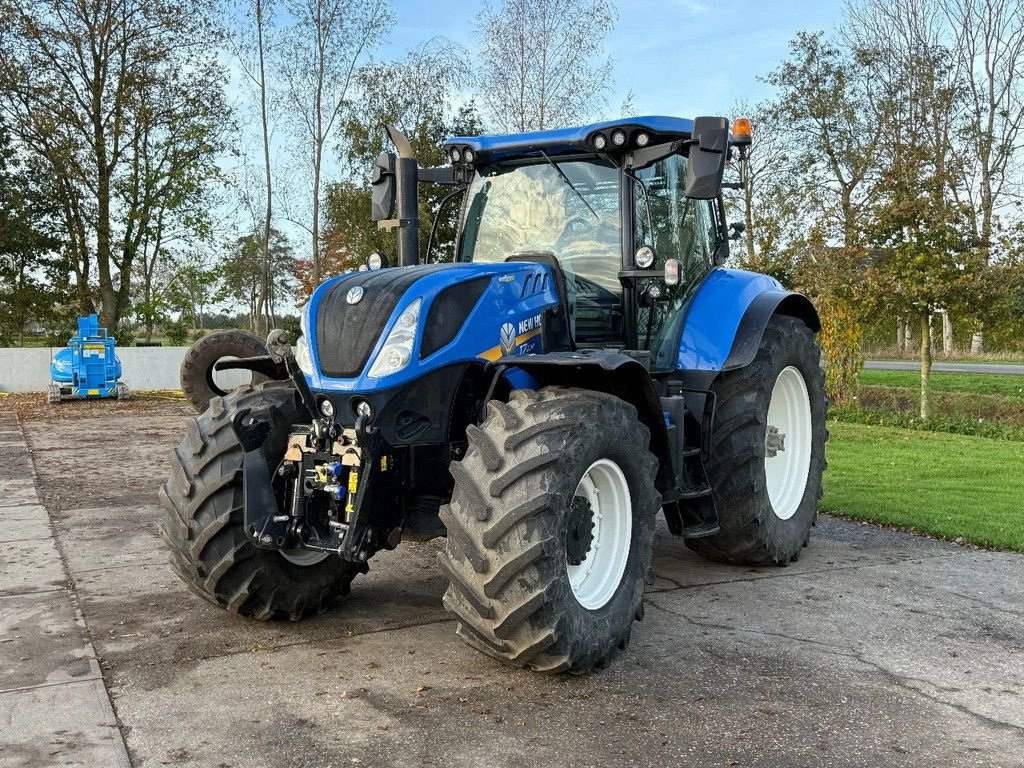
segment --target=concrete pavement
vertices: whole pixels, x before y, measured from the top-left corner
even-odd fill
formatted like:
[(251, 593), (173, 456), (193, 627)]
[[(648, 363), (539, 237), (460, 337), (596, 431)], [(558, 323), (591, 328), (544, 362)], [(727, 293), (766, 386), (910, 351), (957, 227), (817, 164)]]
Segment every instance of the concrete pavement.
[[(260, 623), (234, 618), (193, 596), (171, 573), (155, 529), (160, 515), (155, 490), (168, 470), (167, 454), (183, 433), (186, 410), (170, 404), (167, 413), (30, 422), (25, 426), (41, 493), (63, 554), (66, 573), (50, 564), (34, 580), (48, 584), (47, 596), (65, 595), (60, 579), (70, 577), (95, 651), (77, 634), (74, 658), (100, 659), (133, 766), (267, 767), (275, 766), (659, 766), (1024, 766), (1024, 556), (975, 550), (823, 517), (802, 559), (788, 568), (729, 568), (701, 561), (661, 527), (655, 553), (657, 584), (648, 592), (646, 619), (635, 627), (631, 647), (608, 668), (590, 676), (543, 677), (501, 667), (459, 642), (440, 602), (446, 584), (435, 558), (443, 543), (407, 544), (373, 558), (370, 574), (355, 581), (351, 595), (323, 616), (300, 623)], [(12, 675), (22, 675), (17, 658), (53, 669), (66, 652), (30, 639), (8, 655)], [(59, 750), (51, 729), (46, 751), (31, 752), (33, 734), (22, 734), (16, 766), (47, 766), (77, 748)], [(23, 599), (34, 598), (14, 561), (3, 573)], [(40, 561), (26, 552), (21, 567)], [(119, 765), (85, 759), (82, 765)]]
[(76, 601), (46, 510), (38, 503), (31, 461), (14, 414), (0, 411), (0, 766), (31, 768), (38, 766), (105, 766), (129, 768), (130, 763), (102, 677), (99, 662)]

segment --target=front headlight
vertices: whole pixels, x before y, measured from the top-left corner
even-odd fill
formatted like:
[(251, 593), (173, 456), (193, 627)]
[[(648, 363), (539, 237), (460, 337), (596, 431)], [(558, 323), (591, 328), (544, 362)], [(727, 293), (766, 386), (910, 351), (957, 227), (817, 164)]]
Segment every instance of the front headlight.
[(313, 375), (313, 364), (307, 340), (305, 336), (301, 336), (296, 340), (295, 347), (295, 359), (299, 368), (304, 374)]
[(299, 312), (300, 318), (300, 336), (295, 340), (294, 348), (296, 362), (303, 374), (312, 375), (314, 371), (311, 353), (308, 341), (308, 334), (306, 318), (306, 307), (302, 307)]
[(379, 378), (399, 372), (407, 366), (411, 360), (422, 299), (418, 298), (400, 314), (386, 340), (369, 372), (370, 377)]

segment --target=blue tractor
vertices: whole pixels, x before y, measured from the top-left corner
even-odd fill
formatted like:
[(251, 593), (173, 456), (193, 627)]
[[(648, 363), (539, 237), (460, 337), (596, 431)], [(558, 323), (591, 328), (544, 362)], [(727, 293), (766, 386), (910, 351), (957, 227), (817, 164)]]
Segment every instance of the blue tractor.
[[(810, 301), (767, 276), (725, 267), (731, 234), (722, 198), (723, 173), (730, 157), (743, 162), (750, 142), (749, 122), (733, 133), (725, 118), (638, 117), (567, 129), (512, 135), (451, 138), (444, 146), (450, 165), (420, 169), (405, 136), (388, 128), (398, 154), (378, 157), (373, 174), (373, 218), (397, 231), (397, 266), (377, 252), (361, 270), (323, 282), (302, 310), (302, 335), (292, 347), (280, 331), (269, 335), (265, 354), (216, 365), (249, 369), (271, 380), (215, 398), (188, 429), (162, 493), (166, 515), (162, 529), (176, 572), (197, 594), (232, 612), (259, 619), (307, 616), (346, 592), (374, 554), (406, 540), (447, 536), (440, 563), (449, 583), (444, 600), (465, 643), (503, 662), (543, 672), (585, 671), (605, 663), (629, 641), (633, 622), (642, 618), (644, 586), (653, 583), (652, 546), (659, 511), (669, 531), (708, 558), (736, 563), (783, 566), (798, 556), (814, 524), (824, 464), (826, 402), (815, 335), (820, 321)], [(461, 207), (456, 247), (434, 263), (419, 263), (418, 186), (446, 184)]]
[(78, 318), (78, 333), (69, 339), (67, 347), (56, 353), (51, 361), (51, 383), (48, 389), (48, 402), (52, 404), (61, 402), (62, 398), (90, 399), (115, 397), (119, 400), (127, 399), (129, 392), (126, 385), (119, 381), (122, 371), (121, 363), (115, 352), (116, 340), (107, 334), (107, 329), (101, 328), (96, 313)]

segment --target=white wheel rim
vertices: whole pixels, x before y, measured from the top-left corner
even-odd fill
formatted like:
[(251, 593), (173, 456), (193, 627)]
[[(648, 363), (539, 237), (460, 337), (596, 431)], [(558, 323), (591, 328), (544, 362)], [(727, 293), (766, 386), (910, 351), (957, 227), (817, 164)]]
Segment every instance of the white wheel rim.
[(323, 561), (330, 553), (322, 551), (307, 549), (299, 547), (296, 548), (279, 550), (279, 554), (286, 560), (291, 563), (298, 566), (307, 567), (315, 565)]
[(796, 367), (790, 366), (781, 371), (774, 385), (769, 403), (766, 433), (765, 456), (765, 472), (768, 495), (774, 513), (780, 520), (788, 520), (796, 513), (803, 498), (809, 473), (812, 437), (812, 424), (809, 395), (804, 377)]
[(582, 607), (589, 610), (597, 610), (609, 602), (617, 590), (625, 571), (630, 549), (632, 526), (632, 513), (629, 487), (624, 474), (618, 465), (610, 459), (599, 459), (586, 470), (573, 495), (583, 497), (589, 502), (593, 518), (593, 538), (590, 548), (582, 562), (577, 565), (566, 563), (568, 577), (574, 596)]

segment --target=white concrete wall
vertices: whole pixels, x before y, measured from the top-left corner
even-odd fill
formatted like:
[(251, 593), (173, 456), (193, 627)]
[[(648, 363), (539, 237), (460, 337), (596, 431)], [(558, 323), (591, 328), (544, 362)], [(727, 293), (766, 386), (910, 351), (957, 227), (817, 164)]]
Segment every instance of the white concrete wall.
[[(130, 390), (143, 390), (180, 389), (179, 369), (187, 347), (117, 347), (116, 352), (122, 364), (122, 381), (126, 383)], [(50, 382), (50, 363), (52, 356), (62, 348), (0, 348), (0, 391), (13, 392), (45, 392)], [(237, 386), (250, 380), (250, 373), (242, 371), (232, 371), (216, 374), (216, 381), (223, 387)]]

